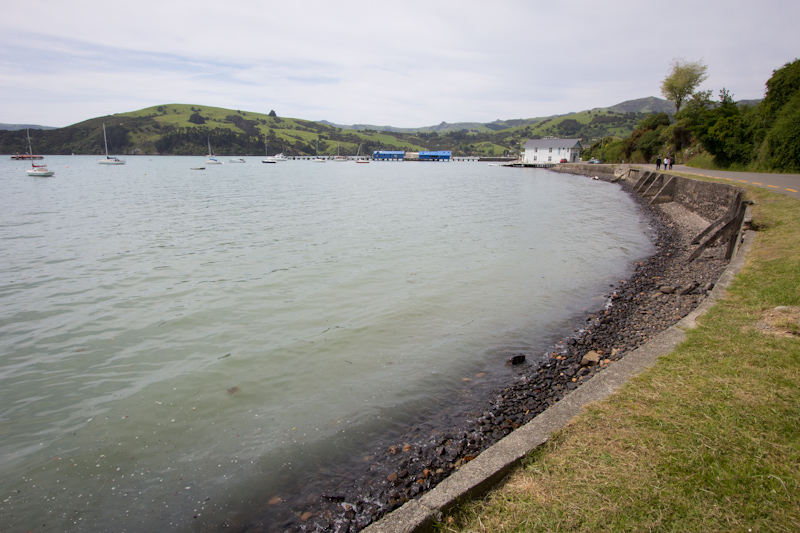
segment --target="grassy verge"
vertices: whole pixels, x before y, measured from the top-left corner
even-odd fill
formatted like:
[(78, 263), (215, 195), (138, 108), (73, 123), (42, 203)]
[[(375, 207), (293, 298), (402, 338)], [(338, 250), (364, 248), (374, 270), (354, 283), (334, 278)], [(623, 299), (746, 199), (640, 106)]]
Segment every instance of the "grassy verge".
[(481, 501), (467, 504), (444, 519), (440, 531), (699, 531), (800, 531), (800, 339), (795, 308), (776, 313), (775, 306), (800, 306), (800, 201), (752, 187), (754, 221), (760, 231), (745, 265), (724, 299), (698, 320), (700, 324), (677, 349), (605, 401), (593, 405), (532, 455), (504, 484)]

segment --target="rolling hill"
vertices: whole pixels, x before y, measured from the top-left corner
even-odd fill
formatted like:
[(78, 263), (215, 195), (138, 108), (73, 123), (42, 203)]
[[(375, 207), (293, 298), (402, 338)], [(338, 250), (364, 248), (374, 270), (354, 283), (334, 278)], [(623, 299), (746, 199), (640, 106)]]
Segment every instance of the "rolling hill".
[[(325, 121), (313, 121), (239, 110), (184, 104), (168, 104), (91, 119), (63, 128), (33, 130), (34, 152), (46, 154), (99, 154), (103, 152), (102, 125), (106, 124), (109, 151), (119, 154), (148, 154), (201, 155), (206, 153), (209, 141), (216, 153), (228, 155), (258, 155), (281, 152), (294, 155), (314, 155), (317, 151), (321, 154), (355, 155), (360, 148), (362, 153), (370, 153), (374, 150), (452, 150), (456, 155), (497, 156), (513, 153), (528, 139), (548, 136), (577, 137), (587, 140), (611, 135), (625, 138), (648, 113), (671, 111), (671, 103), (654, 97), (619, 103), (614, 106), (555, 116), (524, 119), (498, 120), (488, 123), (441, 123), (437, 125), (410, 129), (365, 125), (342, 126)], [(0, 153), (21, 153), (27, 150), (27, 139), (17, 131), (0, 131)]]

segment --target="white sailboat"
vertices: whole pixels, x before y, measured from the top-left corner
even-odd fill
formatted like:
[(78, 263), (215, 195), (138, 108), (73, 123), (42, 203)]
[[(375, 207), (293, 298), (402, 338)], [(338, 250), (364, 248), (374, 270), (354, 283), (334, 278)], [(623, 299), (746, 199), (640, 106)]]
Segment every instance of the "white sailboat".
[(224, 163), (218, 160), (215, 155), (214, 155), (210, 145), (210, 138), (207, 138), (208, 144), (208, 152), (207, 159), (205, 162), (206, 165), (221, 165)]
[[(54, 171), (51, 171), (47, 169), (46, 165), (36, 165), (31, 161), (32, 168), (25, 171), (29, 176), (40, 177), (49, 177), (54, 175)], [(33, 155), (30, 137), (29, 130), (26, 130), (29, 147), (29, 154)]]
[(322, 158), (319, 157), (318, 152), (318, 140), (317, 138), (316, 147), (316, 157), (311, 160), (313, 162), (319, 162), (323, 163), (327, 161), (326, 160)]
[(103, 124), (104, 142), (106, 155), (105, 159), (98, 160), (98, 164), (113, 165), (125, 165), (125, 160), (115, 157), (109, 156), (108, 152), (107, 143), (106, 131), (104, 123)]
[(356, 158), (356, 163), (362, 164), (369, 163), (369, 160), (367, 159), (359, 159), (361, 147), (361, 145), (359, 145), (359, 147)]
[(337, 156), (332, 160), (335, 162), (348, 162), (349, 160), (345, 157), (340, 155), (339, 150), (339, 143), (337, 140)]
[(265, 159), (262, 160), (262, 163), (267, 163), (272, 164), (277, 163), (277, 161), (274, 157), (270, 157), (268, 154), (268, 145), (266, 141), (265, 142)]

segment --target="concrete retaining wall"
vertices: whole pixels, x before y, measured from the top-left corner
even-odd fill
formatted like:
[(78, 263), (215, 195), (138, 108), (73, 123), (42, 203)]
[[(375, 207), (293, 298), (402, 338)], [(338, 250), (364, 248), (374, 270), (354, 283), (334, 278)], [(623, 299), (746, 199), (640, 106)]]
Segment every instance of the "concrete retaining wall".
[(726, 213), (740, 188), (730, 184), (704, 181), (672, 174), (668, 172), (660, 172), (623, 165), (597, 164), (566, 164), (552, 168), (551, 171), (588, 176), (608, 181), (624, 180), (637, 189), (637, 193), (650, 198), (653, 204), (675, 201), (711, 223)]

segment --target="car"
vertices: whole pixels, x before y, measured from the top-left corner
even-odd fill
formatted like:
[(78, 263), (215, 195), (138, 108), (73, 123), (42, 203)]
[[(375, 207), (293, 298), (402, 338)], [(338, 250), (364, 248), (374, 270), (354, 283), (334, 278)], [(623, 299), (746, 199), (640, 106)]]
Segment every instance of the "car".
[(562, 158), (560, 161), (560, 163), (567, 163), (568, 161), (566, 158)]
[(601, 160), (592, 158), (594, 159), (589, 160), (588, 163), (591, 164), (598, 164), (602, 163)]

